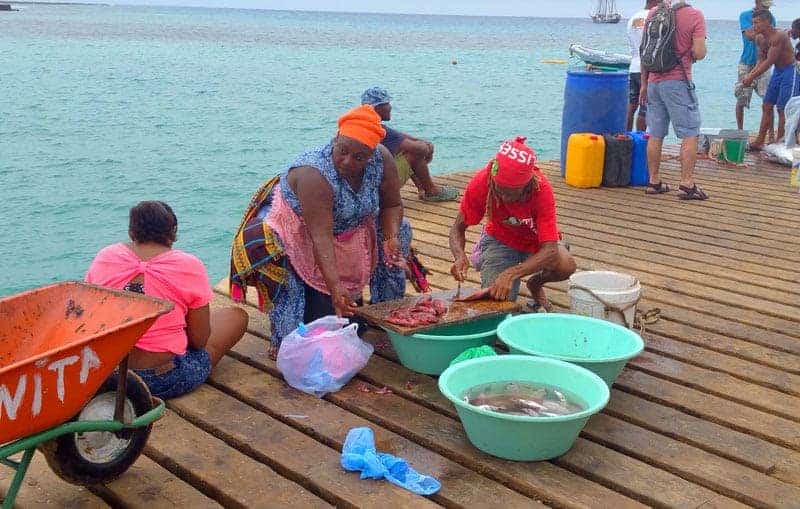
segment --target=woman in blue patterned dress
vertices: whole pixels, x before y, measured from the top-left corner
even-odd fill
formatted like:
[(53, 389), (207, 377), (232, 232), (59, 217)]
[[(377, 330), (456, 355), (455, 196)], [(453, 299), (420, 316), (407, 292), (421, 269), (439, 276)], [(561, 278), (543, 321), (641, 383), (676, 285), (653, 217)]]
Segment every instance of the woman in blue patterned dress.
[(369, 284), (373, 303), (402, 297), (405, 289), (405, 272), (401, 265), (408, 255), (411, 238), (410, 224), (403, 219), (398, 174), (392, 157), (379, 142), (383, 135), (380, 118), (371, 106), (359, 106), (340, 117), (338, 134), (330, 143), (303, 153), (279, 175), (265, 183), (254, 196), (234, 239), (231, 260), (231, 294), (236, 301), (242, 299), (247, 286), (254, 286), (258, 291), (260, 307), (270, 313), (272, 342), (275, 346), (300, 323), (305, 323), (326, 315), (352, 316), (365, 286)]

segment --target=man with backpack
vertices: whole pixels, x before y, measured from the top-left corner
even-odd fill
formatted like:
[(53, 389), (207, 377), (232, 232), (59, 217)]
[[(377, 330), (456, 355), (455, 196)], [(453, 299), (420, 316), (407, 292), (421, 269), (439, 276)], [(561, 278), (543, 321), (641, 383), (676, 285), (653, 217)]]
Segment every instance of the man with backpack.
[(645, 25), (641, 49), (642, 84), (639, 101), (647, 106), (649, 137), (647, 150), (650, 180), (645, 193), (651, 195), (666, 193), (671, 189), (660, 180), (660, 167), (663, 142), (671, 122), (676, 135), (682, 140), (680, 153), (681, 171), (679, 198), (686, 200), (705, 200), (709, 196), (695, 184), (693, 176), (697, 158), (697, 146), (701, 120), (700, 112), (692, 78), (692, 63), (706, 57), (706, 22), (701, 11), (683, 2), (671, 6), (667, 0), (662, 0), (655, 9), (651, 10)]

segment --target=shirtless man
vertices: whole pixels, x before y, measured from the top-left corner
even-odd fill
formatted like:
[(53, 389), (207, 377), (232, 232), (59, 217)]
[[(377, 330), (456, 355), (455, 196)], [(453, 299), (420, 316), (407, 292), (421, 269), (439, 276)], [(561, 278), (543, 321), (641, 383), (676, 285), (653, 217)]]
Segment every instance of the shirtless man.
[(767, 54), (742, 81), (743, 86), (748, 87), (763, 73), (774, 65), (774, 71), (764, 98), (762, 118), (758, 135), (756, 139), (751, 145), (751, 150), (759, 150), (763, 148), (767, 133), (774, 122), (774, 108), (777, 107), (779, 117), (777, 135), (777, 142), (784, 138), (785, 122), (784, 109), (788, 101), (796, 92), (794, 84), (794, 51), (787, 33), (776, 29), (771, 26), (771, 15), (769, 11), (763, 10), (753, 13), (754, 31), (759, 37), (758, 44), (766, 48)]

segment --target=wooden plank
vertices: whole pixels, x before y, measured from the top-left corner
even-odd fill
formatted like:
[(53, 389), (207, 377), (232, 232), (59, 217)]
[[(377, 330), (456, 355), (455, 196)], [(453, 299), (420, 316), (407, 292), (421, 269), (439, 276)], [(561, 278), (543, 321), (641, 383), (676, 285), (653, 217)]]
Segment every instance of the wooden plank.
[[(736, 246), (730, 247), (721, 246), (719, 243), (707, 242), (703, 235), (689, 236), (685, 235), (664, 235), (660, 228), (652, 226), (633, 228), (627, 222), (618, 220), (586, 221), (587, 214), (575, 212), (568, 207), (558, 206), (558, 222), (567, 235), (570, 230), (570, 226), (582, 230), (594, 230), (622, 237), (628, 237), (665, 246), (695, 251), (715, 256), (722, 256), (734, 260), (742, 260), (781, 270), (786, 268), (785, 262), (758, 251), (738, 250)], [(426, 214), (436, 210), (431, 204), (416, 201), (405, 195), (404, 206), (408, 217), (412, 209)], [(436, 204), (442, 210), (446, 210), (451, 206), (447, 204)], [(591, 217), (596, 214), (598, 210), (592, 210)]]
[[(750, 422), (749, 428), (760, 437), (778, 444), (798, 450), (800, 443), (800, 434), (797, 430), (798, 425), (786, 419), (763, 412), (714, 396), (701, 393), (643, 373), (626, 370), (621, 378), (617, 380), (617, 384), (623, 384), (636, 394), (649, 399), (659, 393), (659, 389), (665, 387), (673, 387), (684, 396), (673, 394), (669, 400), (660, 402), (667, 403), (671, 401), (674, 406), (691, 414), (698, 415), (691, 410), (679, 405), (683, 397), (691, 397), (687, 400), (692, 402), (692, 408), (702, 412), (703, 416), (714, 422), (720, 422), (739, 430), (748, 429), (746, 422)], [(653, 381), (647, 384), (648, 390), (638, 390), (635, 383), (627, 384), (626, 377), (650, 377)], [(715, 412), (709, 413), (708, 408), (714, 408)], [(724, 416), (723, 420), (718, 420), (717, 416)]]
[[(360, 316), (370, 323), (406, 336), (445, 326), (455, 325), (477, 320), (506, 315), (520, 311), (520, 305), (514, 302), (487, 300), (464, 302), (454, 302), (456, 289), (435, 291), (430, 294), (430, 298), (444, 300), (448, 307), (446, 313), (439, 317), (438, 323), (409, 327), (405, 327), (394, 324), (387, 321), (390, 313), (398, 308), (412, 305), (419, 300), (421, 296), (411, 296), (392, 301), (388, 301), (373, 305), (364, 306), (357, 309), (356, 316)], [(461, 297), (469, 295), (478, 289), (470, 287), (463, 287)]]
[[(352, 382), (336, 393), (330, 394), (325, 398), (344, 409), (408, 439), (445, 457), (527, 495), (539, 498), (545, 502), (567, 507), (593, 506), (600, 499), (617, 507), (641, 507), (638, 503), (617, 493), (546, 462), (528, 463), (511, 462), (492, 457), (477, 450), (468, 441), (458, 421), (393, 395), (377, 395), (360, 391)], [(236, 355), (249, 363), (273, 374), (277, 374), (277, 369), (262, 347), (256, 343), (240, 342), (235, 348)]]
[(759, 438), (796, 451), (800, 451), (800, 427), (798, 423), (715, 396), (668, 381), (637, 370), (625, 369), (615, 383), (619, 388), (648, 400), (672, 407), (684, 412), (744, 433), (748, 433)]
[[(693, 209), (683, 207), (670, 200), (654, 200), (639, 190), (612, 188), (592, 189), (588, 190), (571, 188), (558, 178), (551, 182), (559, 197), (581, 198), (596, 202), (601, 201), (607, 210), (625, 214), (635, 210), (643, 210), (647, 209), (667, 213), (672, 217), (708, 227), (717, 230), (773, 241), (779, 239), (793, 243), (798, 241), (775, 227), (790, 227), (791, 221), (777, 214), (788, 214), (786, 210), (775, 210), (777, 223), (773, 223), (773, 229), (769, 229), (770, 221), (768, 217), (754, 215), (752, 212), (763, 213), (765, 209), (755, 208), (750, 213), (744, 208), (740, 208), (742, 201), (736, 206), (720, 206), (716, 202), (714, 207), (705, 207), (702, 218), (692, 214)], [(702, 205), (713, 203), (709, 201)]]
[[(665, 359), (665, 366), (669, 365), (671, 371), (680, 366), (687, 371), (687, 376), (691, 373), (695, 386), (704, 386), (713, 392), (741, 401), (741, 396), (737, 394), (753, 389), (754, 394), (769, 395), (769, 399), (763, 400), (773, 409), (789, 418), (797, 418), (796, 403), (797, 399), (772, 391), (763, 392), (762, 388), (752, 387), (743, 381), (737, 380), (751, 380), (789, 394), (798, 395), (798, 387), (796, 383), (800, 377), (787, 373), (710, 352), (653, 335), (647, 335), (647, 348), (657, 350), (666, 349), (668, 354), (680, 357), (685, 355), (688, 361), (708, 364), (715, 369), (721, 369), (728, 373), (699, 372), (684, 364), (671, 364)], [(549, 298), (559, 306), (569, 305), (564, 295), (551, 293)], [(788, 369), (797, 367), (798, 357), (787, 357)], [(715, 389), (712, 380), (725, 382), (725, 387)], [(632, 365), (639, 366), (640, 360), (633, 360)], [(702, 379), (706, 373), (709, 377), (706, 384)], [(647, 367), (645, 360), (640, 362), (643, 369)], [(650, 369), (652, 373), (665, 374), (657, 370)], [(689, 332), (687, 336), (696, 338), (696, 330), (693, 335)], [(652, 328), (663, 325), (664, 319)], [(679, 380), (679, 377), (672, 375), (673, 380)]]
[[(734, 349), (725, 351), (725, 343), (732, 343), (728, 339), (723, 343), (719, 343), (716, 350), (708, 350), (704, 341), (689, 343), (654, 334), (648, 334), (646, 340), (648, 350), (692, 364), (726, 373), (742, 379), (773, 388), (785, 393), (800, 396), (800, 376), (791, 373), (791, 363), (797, 362), (795, 357), (789, 357), (783, 365), (777, 360), (770, 362), (773, 357), (787, 357), (791, 354), (767, 350), (751, 354), (747, 352), (739, 352)], [(751, 362), (743, 359), (753, 359), (757, 362)], [(704, 347), (694, 346), (699, 344)]]
[(724, 426), (704, 420), (652, 402), (619, 390), (613, 390), (611, 399), (604, 412), (614, 417), (628, 421), (636, 425), (681, 441), (749, 467), (795, 485), (800, 485), (800, 453), (776, 445), (748, 434), (732, 430)]
[(289, 508), (298, 507), (319, 508), (332, 506), (297, 484), (283, 477), (265, 465), (241, 453), (224, 442), (201, 430), (168, 410), (163, 418), (157, 422), (147, 446), (148, 456), (226, 507), (250, 507)]
[[(743, 325), (733, 324), (728, 321), (706, 316), (700, 312), (680, 310), (658, 301), (657, 305), (662, 309), (662, 320), (649, 328), (661, 335), (763, 364), (793, 373), (800, 373), (800, 346), (799, 342), (782, 334), (770, 333)], [(452, 285), (452, 278), (447, 274), (443, 274), (448, 267), (447, 263), (440, 263), (434, 258), (423, 257), (424, 263), (436, 272), (428, 277), (432, 284)], [(570, 303), (562, 287), (551, 285), (550, 298), (555, 304), (568, 309)], [(714, 326), (723, 333), (695, 328), (693, 321), (683, 318), (686, 314), (700, 322)], [(444, 248), (436, 248), (426, 245), (417, 246), (419, 252), (433, 256), (441, 254)], [(477, 275), (471, 271), (469, 278), (470, 282), (479, 283)], [(646, 307), (651, 302), (645, 298), (641, 306)], [(645, 295), (649, 297), (650, 291), (645, 288)], [(742, 374), (750, 374), (751, 370), (744, 370)], [(522, 293), (527, 295), (527, 290), (522, 287)], [(677, 316), (681, 321), (670, 320)], [(782, 387), (791, 382), (784, 381)], [(786, 350), (796, 352), (791, 355)], [(756, 340), (758, 344), (749, 342)]]
[[(326, 445), (256, 409), (208, 385), (203, 385), (192, 393), (170, 402), (170, 407), (185, 419), (213, 434), (235, 448), (301, 485), (316, 495), (337, 506), (349, 507), (382, 508), (387, 506), (408, 508), (425, 507), (437, 507), (434, 503), (388, 483), (362, 482), (357, 475), (345, 472), (339, 464), (339, 453)], [(260, 398), (294, 397), (293, 389), (286, 388), (283, 393), (261, 393)]]
[(788, 419), (800, 422), (800, 398), (746, 382), (727, 374), (687, 364), (646, 351), (631, 361), (630, 365), (641, 371), (693, 388), (753, 407)]
[[(769, 183), (754, 184), (753, 188), (743, 189), (739, 181), (740, 188), (733, 192), (736, 186), (720, 185), (706, 180), (706, 189), (714, 192), (719, 191), (715, 199), (697, 205), (703, 205), (703, 210), (712, 213), (738, 213), (754, 221), (763, 220), (771, 215), (775, 215), (779, 221), (791, 213), (792, 204), (791, 195), (783, 196), (774, 192), (780, 187)], [(651, 197), (645, 195), (642, 188), (617, 188), (613, 189), (603, 188), (594, 191), (606, 192), (607, 196), (618, 195), (625, 195), (631, 202), (641, 204), (644, 208), (657, 205)], [(550, 180), (554, 187), (567, 187), (556, 167), (545, 165), (545, 172)], [(658, 200), (665, 206), (672, 205), (676, 208), (691, 210), (687, 205), (676, 200)], [(767, 192), (760, 196), (751, 189), (763, 189)]]
[(716, 456), (678, 441), (667, 439), (660, 435), (604, 414), (598, 414), (592, 417), (583, 434), (603, 444), (653, 465), (669, 470), (686, 479), (708, 487), (725, 495), (758, 507), (794, 507), (800, 499), (800, 488), (762, 474), (731, 461)]
[[(700, 500), (714, 500), (719, 496), (705, 488), (683, 480), (672, 474), (650, 467), (647, 463), (621, 455), (580, 438), (569, 452), (554, 461), (559, 465), (581, 474), (652, 505), (663, 506), (684, 507), (694, 502), (697, 507)], [(450, 402), (439, 393), (435, 380), (425, 375), (415, 373), (379, 357), (375, 357), (361, 373), (361, 377), (379, 386), (386, 386), (402, 396), (446, 415), (457, 418), (455, 410)], [(762, 457), (759, 466), (763, 473), (775, 468), (774, 460)], [(736, 505), (732, 500), (728, 499), (729, 503)]]
[[(686, 296), (677, 297), (671, 292), (649, 287), (644, 292), (645, 296), (641, 305), (645, 307), (660, 307), (662, 318), (694, 326), (700, 329), (731, 336), (771, 348), (795, 354), (800, 354), (800, 343), (795, 336), (781, 332), (781, 322), (788, 329), (800, 329), (794, 322), (786, 323), (786, 320), (761, 315), (761, 321), (755, 318), (756, 314), (730, 306)], [(414, 247), (420, 254), (424, 255), (424, 262), (428, 268), (437, 273), (428, 276), (428, 280), (448, 281), (441, 286), (450, 287), (454, 282), (449, 274), (450, 260), (444, 257), (444, 248), (438, 247), (428, 244), (419, 244)], [(477, 275), (473, 271), (468, 274), (467, 283), (479, 283)], [(565, 291), (566, 283), (556, 283), (547, 286)], [(579, 264), (579, 270), (595, 270), (600, 267)], [(520, 292), (525, 295), (527, 290), (523, 285)], [(652, 329), (658, 331), (658, 323)]]
[[(687, 325), (661, 320), (658, 324), (659, 332), (669, 336), (663, 336), (650, 333), (646, 338), (647, 349), (687, 363), (715, 370), (789, 394), (800, 395), (800, 376), (784, 371), (791, 370), (800, 372), (800, 357), (795, 356), (708, 332), (695, 329)], [(264, 320), (264, 315), (251, 306), (243, 306), (251, 318), (249, 328), (251, 332), (262, 337), (268, 337), (268, 320)], [(569, 305), (565, 295), (551, 293), (550, 298), (555, 305), (565, 309)], [(228, 300), (219, 293), (214, 302), (215, 307), (230, 304)], [(227, 291), (227, 286), (221, 285), (218, 290)]]
[[(629, 414), (633, 414), (635, 419), (626, 419), (649, 429), (657, 429), (669, 436), (674, 428), (661, 426), (670, 419), (675, 419), (678, 425), (674, 429), (681, 431), (686, 427), (691, 432), (697, 431), (692, 426), (702, 428), (704, 424), (712, 426), (715, 432), (703, 440), (699, 434), (690, 435), (701, 448), (710, 448), (763, 473), (767, 473), (774, 469), (779, 459), (796, 457), (795, 453), (758, 439), (725, 428), (656, 404), (621, 391), (614, 390), (608, 406), (611, 415), (628, 418)], [(360, 374), (362, 378), (374, 384), (390, 387), (395, 392), (437, 411), (453, 417), (457, 415), (451, 403), (439, 393), (435, 380), (427, 376), (411, 372), (401, 366), (377, 356)], [(679, 432), (672, 438), (684, 438), (685, 433)], [(682, 426), (686, 421), (692, 425)], [(652, 415), (654, 419), (645, 419)]]
[[(591, 251), (598, 250), (608, 253), (615, 253), (631, 259), (649, 261), (668, 267), (674, 267), (703, 274), (712, 273), (719, 277), (736, 280), (767, 288), (774, 288), (794, 295), (800, 292), (800, 280), (794, 272), (777, 267), (766, 276), (763, 264), (744, 261), (741, 257), (736, 259), (714, 256), (715, 265), (709, 264), (708, 253), (687, 249), (679, 249), (659, 243), (639, 240), (629, 235), (610, 234), (594, 229), (584, 221), (558, 221), (570, 245)], [(428, 210), (419, 210), (416, 204), (406, 202), (406, 215), (414, 224), (414, 236), (416, 240), (420, 231), (440, 235), (447, 235), (456, 212), (448, 213), (432, 213)], [(478, 231), (468, 231), (467, 239), (470, 246), (477, 240)]]
[[(714, 200), (703, 204), (713, 204), (715, 208), (723, 208), (727, 207), (768, 205), (774, 207), (790, 207), (797, 194), (788, 184), (788, 167), (781, 167), (777, 172), (771, 173), (762, 164), (755, 172), (750, 174), (738, 172), (733, 176), (727, 176), (722, 172), (707, 172), (706, 170), (714, 167), (699, 159), (697, 168), (701, 170), (695, 173), (696, 182), (703, 187), (714, 191), (716, 195)], [(664, 178), (668, 181), (676, 182), (680, 177), (680, 169), (677, 161), (670, 161), (662, 166)], [(559, 166), (557, 162), (546, 161), (542, 166), (548, 176), (555, 180), (561, 179)], [(643, 188), (628, 188), (626, 193), (643, 195)]]
[[(798, 298), (796, 294), (756, 286), (706, 274), (691, 272), (684, 269), (660, 265), (654, 261), (646, 261), (627, 256), (625, 249), (618, 252), (605, 251), (599, 246), (585, 245), (570, 242), (572, 255), (578, 263), (584, 266), (593, 264), (614, 267), (638, 277), (644, 282), (652, 286), (735, 306), (786, 319), (793, 319), (798, 315), (788, 303)], [(420, 221), (412, 215), (414, 228), (414, 238), (420, 242), (442, 242), (438, 239), (447, 233)], [(450, 253), (439, 244), (433, 245), (443, 258)]]
[[(662, 434), (731, 460), (786, 482), (800, 485), (800, 454), (754, 437), (651, 402), (618, 390), (613, 390), (611, 399), (605, 412), (619, 418), (623, 418), (636, 425)], [(409, 371), (401, 366), (376, 356), (361, 373), (360, 377), (374, 384), (391, 388), (394, 392), (432, 409), (453, 417), (457, 415), (451, 403), (439, 393), (437, 383), (430, 377)], [(371, 340), (382, 337), (382, 333), (376, 331)], [(378, 347), (375, 351), (385, 356), (386, 351)], [(613, 482), (625, 482), (620, 479), (612, 477)]]
[(198, 508), (216, 508), (221, 507), (217, 502), (207, 497), (147, 457), (141, 456), (133, 466), (121, 477), (108, 485), (93, 487), (94, 491), (110, 501), (112, 506), (132, 509), (154, 509), (182, 507)]
[[(227, 368), (214, 375), (214, 384), (257, 408), (277, 416), (293, 426), (337, 449), (341, 449), (348, 429), (365, 426), (373, 428), (378, 449), (402, 457), (420, 471), (440, 479), (443, 488), (431, 499), (446, 506), (459, 507), (543, 507), (531, 499), (420, 446), (367, 420), (352, 414), (328, 402), (286, 387), (282, 380), (232, 358), (227, 358), (221, 361)], [(246, 339), (249, 348), (264, 351), (264, 342), (251, 336)], [(262, 398), (262, 394), (286, 393), (287, 397)]]
[[(83, 487), (75, 486), (64, 481), (52, 472), (42, 454), (37, 451), (34, 456), (18, 493), (14, 507), (19, 508), (42, 507), (49, 507), (71, 509), (96, 509), (109, 507), (107, 503)], [(2, 502), (15, 472), (8, 467), (0, 466), (0, 502)]]
[[(693, 215), (694, 207), (676, 206), (676, 203), (645, 196), (644, 193), (626, 193), (624, 189), (573, 189), (559, 180), (551, 180), (559, 210), (565, 209), (574, 212), (584, 212), (597, 213), (596, 204), (603, 203), (603, 221), (621, 221), (636, 229), (641, 223), (641, 215), (633, 212), (659, 211), (664, 213), (649, 217), (647, 225), (658, 225), (662, 227), (665, 234), (671, 236), (680, 236), (681, 228), (686, 228), (686, 232), (701, 234), (705, 231), (704, 240), (722, 241), (724, 246), (731, 247), (730, 241), (737, 241), (757, 247), (756, 240), (760, 239), (777, 254), (792, 257), (793, 253), (782, 252), (779, 241), (786, 241), (791, 245), (798, 241), (787, 234), (774, 233), (775, 227), (788, 229), (792, 227), (790, 221), (781, 219), (781, 215), (791, 214), (789, 210), (776, 212), (770, 220), (778, 222), (773, 227), (773, 234), (769, 233), (767, 229), (770, 219), (764, 218), (763, 228), (752, 228), (753, 220), (741, 221), (737, 224), (730, 224), (730, 217), (737, 213), (731, 210), (726, 210), (716, 215), (713, 208), (703, 207), (704, 212), (703, 216)], [(442, 181), (458, 186), (464, 186), (469, 179), (451, 175), (442, 177)], [(677, 223), (673, 222), (672, 218), (684, 220)]]
[[(735, 286), (716, 280), (717, 284), (722, 284), (728, 289), (710, 289), (707, 285), (698, 283), (707, 278), (681, 270), (676, 270), (636, 261), (625, 257), (592, 250), (584, 252), (574, 249), (572, 253), (577, 262), (583, 265), (601, 264), (614, 270), (626, 271), (638, 276), (641, 281), (655, 288), (683, 293), (688, 296), (702, 298), (717, 303), (730, 304), (748, 310), (748, 313), (756, 312), (761, 316), (783, 319), (783, 322), (776, 322), (775, 327), (781, 327), (780, 323), (799, 320), (795, 308), (783, 303), (787, 300), (792, 300), (795, 296), (773, 292), (773, 302), (740, 294)], [(427, 216), (409, 215), (415, 227), (420, 226)], [(442, 252), (443, 259), (452, 260), (452, 255), (440, 243), (437, 247)], [(447, 238), (447, 230), (441, 229), (435, 235)], [(427, 227), (427, 231), (439, 229)], [(680, 274), (681, 278), (674, 278), (675, 274)], [(419, 239), (425, 237), (418, 235)], [(435, 246), (424, 246), (428, 248)]]

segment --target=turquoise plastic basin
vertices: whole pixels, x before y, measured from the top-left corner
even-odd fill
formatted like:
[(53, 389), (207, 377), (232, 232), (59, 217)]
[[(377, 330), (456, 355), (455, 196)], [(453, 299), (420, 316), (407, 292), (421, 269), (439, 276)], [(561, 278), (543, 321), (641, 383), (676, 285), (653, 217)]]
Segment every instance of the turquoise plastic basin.
[[(501, 458), (518, 461), (538, 461), (556, 457), (568, 451), (591, 415), (597, 413), (608, 403), (609, 389), (602, 379), (590, 371), (574, 364), (547, 358), (524, 355), (503, 355), (473, 359), (453, 365), (443, 372), (439, 379), (439, 389), (455, 406), (470, 442), (479, 449), (487, 453)], [(461, 400), (465, 391), (479, 384), (501, 381), (530, 382), (557, 386), (581, 398), (587, 406), (584, 411), (572, 415), (552, 417), (534, 417), (503, 414), (475, 407)]]
[(497, 339), (496, 330), (499, 323), (504, 320), (506, 316), (498, 316), (461, 324), (446, 326), (434, 329), (424, 334), (416, 334), (405, 336), (386, 329), (387, 333), (402, 364), (409, 369), (425, 374), (438, 375), (448, 367), (451, 361), (468, 348), (485, 345), (493, 345)]
[(500, 340), (508, 346), (511, 353), (525, 354), (562, 360), (583, 366), (600, 376), (610, 387), (624, 367), (628, 360), (641, 353), (644, 347), (644, 342), (638, 334), (622, 326), (606, 321), (578, 315), (550, 313), (522, 315), (510, 318), (499, 325), (497, 333)]

